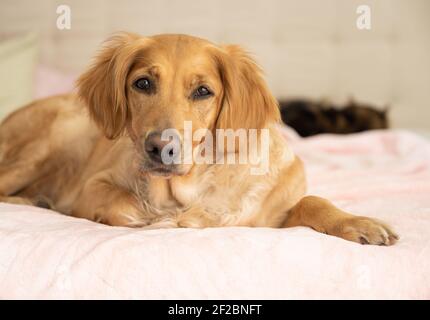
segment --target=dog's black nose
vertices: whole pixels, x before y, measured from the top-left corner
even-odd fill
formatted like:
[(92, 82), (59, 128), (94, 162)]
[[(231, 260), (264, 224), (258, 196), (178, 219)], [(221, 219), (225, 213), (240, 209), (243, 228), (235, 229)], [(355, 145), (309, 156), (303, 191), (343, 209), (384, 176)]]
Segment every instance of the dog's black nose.
[(151, 132), (147, 137), (145, 141), (145, 150), (151, 160), (158, 163), (167, 165), (172, 164), (172, 162), (179, 153), (180, 151), (180, 141), (179, 137), (175, 136), (168, 139), (162, 139), (161, 132)]

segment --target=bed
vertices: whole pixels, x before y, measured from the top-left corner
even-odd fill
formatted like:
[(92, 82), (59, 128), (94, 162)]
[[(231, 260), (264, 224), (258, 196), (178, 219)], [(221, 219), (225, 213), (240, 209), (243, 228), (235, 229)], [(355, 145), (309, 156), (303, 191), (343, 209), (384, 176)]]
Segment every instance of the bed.
[(401, 130), (375, 131), (345, 136), (323, 135), (303, 139), (287, 128), (281, 128), (287, 140), (304, 161), (307, 168), (309, 193), (329, 198), (340, 207), (355, 213), (383, 219), (393, 226), (402, 238), (397, 244), (390, 247), (361, 245), (316, 232), (304, 227), (281, 229), (236, 227), (230, 228), (145, 230), (106, 226), (89, 221), (65, 216), (46, 209), (0, 203), (0, 298), (73, 299), (234, 299), (397, 299), (405, 298), (430, 299), (430, 142), (416, 134)]

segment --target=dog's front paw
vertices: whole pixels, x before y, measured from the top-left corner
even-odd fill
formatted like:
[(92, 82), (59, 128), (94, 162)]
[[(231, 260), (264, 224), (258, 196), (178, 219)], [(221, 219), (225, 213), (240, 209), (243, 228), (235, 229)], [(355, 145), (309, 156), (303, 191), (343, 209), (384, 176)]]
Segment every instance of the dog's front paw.
[(364, 217), (352, 217), (346, 219), (341, 225), (339, 229), (340, 233), (339, 236), (345, 239), (363, 244), (380, 245), (393, 245), (400, 237), (388, 226), (384, 223), (375, 219)]

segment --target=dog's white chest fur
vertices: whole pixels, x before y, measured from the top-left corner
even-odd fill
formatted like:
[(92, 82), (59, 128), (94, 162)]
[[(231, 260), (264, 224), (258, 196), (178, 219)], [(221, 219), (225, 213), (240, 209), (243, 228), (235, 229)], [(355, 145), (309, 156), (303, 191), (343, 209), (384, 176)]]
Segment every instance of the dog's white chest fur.
[(193, 181), (189, 181), (181, 179), (171, 179), (170, 185), (171, 189), (172, 196), (180, 203), (184, 206), (186, 206), (196, 201), (199, 197), (199, 184)]
[(220, 218), (221, 224), (226, 225), (232, 224), (243, 217), (252, 215), (259, 207), (259, 203), (262, 199), (262, 189), (267, 189), (267, 185), (259, 183), (244, 187), (243, 182), (247, 175), (245, 170), (230, 168), (230, 175), (221, 179), (218, 170), (226, 171), (226, 168), (216, 167), (210, 167), (201, 172), (197, 176), (183, 178), (179, 177), (170, 179), (171, 194), (179, 203), (185, 207), (198, 207), (206, 213)]

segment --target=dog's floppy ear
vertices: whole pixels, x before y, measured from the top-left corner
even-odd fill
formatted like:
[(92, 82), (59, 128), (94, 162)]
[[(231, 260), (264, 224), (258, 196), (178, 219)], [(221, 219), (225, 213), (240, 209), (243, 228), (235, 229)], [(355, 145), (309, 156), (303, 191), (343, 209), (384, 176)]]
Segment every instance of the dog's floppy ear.
[(79, 97), (84, 101), (88, 108), (91, 117), (97, 124), (108, 139), (113, 139), (120, 135), (124, 128), (129, 114), (127, 103), (126, 88), (126, 84), (127, 76), (136, 56), (141, 48), (145, 39), (136, 34), (126, 33), (118, 33), (106, 41), (100, 53), (96, 56), (94, 64), (78, 79), (77, 84)]
[(273, 96), (267, 86), (262, 76), (261, 70), (254, 60), (240, 47), (235, 45), (229, 45), (220, 48), (216, 57), (219, 66), (219, 70), (224, 88), (224, 100), (217, 118), (216, 128), (223, 129), (237, 129), (241, 128), (248, 129), (260, 129), (265, 127), (268, 123), (280, 121), (280, 113), (277, 101)]

